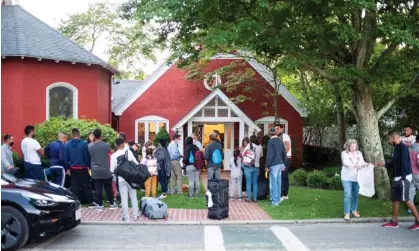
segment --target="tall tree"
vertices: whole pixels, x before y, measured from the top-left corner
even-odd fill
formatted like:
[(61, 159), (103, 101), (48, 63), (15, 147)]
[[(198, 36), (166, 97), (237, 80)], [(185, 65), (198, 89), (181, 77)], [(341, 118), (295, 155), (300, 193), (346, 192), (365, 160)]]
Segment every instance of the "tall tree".
[[(198, 58), (200, 52), (196, 48), (196, 44), (213, 49), (229, 47), (249, 51), (253, 54), (262, 57), (266, 56), (279, 59), (311, 71), (329, 81), (331, 85), (339, 81), (346, 82), (351, 91), (352, 99), (351, 111), (357, 122), (366, 159), (371, 162), (385, 161), (379, 131), (378, 120), (392, 105), (401, 94), (400, 90), (418, 81), (418, 58), (406, 52), (417, 52), (419, 48), (419, 14), (418, 10), (419, 0), (410, 0), (406, 1), (362, 0), (343, 1), (339, 0), (302, 0), (298, 1), (288, 0), (279, 1), (273, 0), (223, 0), (169, 1), (133, 0), (124, 8), (130, 14), (143, 21), (156, 21), (161, 27), (155, 32), (163, 40), (170, 40), (174, 55), (194, 59)], [(386, 99), (389, 101), (377, 110), (371, 92), (374, 85), (395, 87), (396, 91)], [(389, 179), (384, 169), (376, 168), (380, 174), (377, 183), (377, 193), (380, 198), (388, 197)], [(412, 61), (414, 65), (399, 64), (394, 63)]]
[(120, 18), (120, 13), (119, 6), (112, 5), (106, 0), (95, 3), (90, 3), (87, 12), (71, 14), (59, 24), (58, 29), (62, 34), (70, 38), (91, 52), (96, 52), (98, 41), (106, 42), (105, 54), (108, 56), (108, 62), (120, 71), (119, 77), (140, 79), (144, 78), (144, 73), (141, 69), (140, 60), (149, 59), (154, 60), (152, 44), (150, 37), (146, 33), (144, 27), (138, 22), (129, 22)]

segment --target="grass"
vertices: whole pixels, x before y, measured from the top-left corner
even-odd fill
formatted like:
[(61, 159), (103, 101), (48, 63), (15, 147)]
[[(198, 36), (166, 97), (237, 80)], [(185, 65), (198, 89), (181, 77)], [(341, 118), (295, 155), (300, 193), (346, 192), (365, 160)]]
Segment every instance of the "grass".
[[(168, 195), (166, 199), (162, 200), (168, 205), (168, 208), (175, 208), (198, 209), (205, 209), (206, 207), (205, 194), (205, 188), (203, 182), (201, 178), (200, 187), (200, 192), (199, 197), (193, 197), (191, 200), (188, 196), (188, 192), (184, 192), (183, 194), (169, 195)], [(141, 200), (141, 199), (144, 195), (145, 194), (139, 191), (138, 192), (138, 199)], [(183, 177), (183, 182), (184, 184), (188, 184), (188, 179), (187, 177)], [(161, 187), (159, 186), (157, 190), (157, 195), (161, 195)]]
[[(280, 220), (303, 219), (330, 218), (339, 218), (343, 217), (343, 191), (305, 188), (306, 187), (290, 187), (289, 196), (290, 199), (285, 201), (278, 207), (270, 207), (270, 200), (259, 201), (259, 205), (274, 219)], [(391, 216), (392, 206), (390, 201), (386, 201), (368, 198), (360, 196), (359, 205), (359, 212), (362, 217), (384, 217)], [(407, 216), (407, 211), (406, 207), (402, 205), (400, 208), (399, 216)]]

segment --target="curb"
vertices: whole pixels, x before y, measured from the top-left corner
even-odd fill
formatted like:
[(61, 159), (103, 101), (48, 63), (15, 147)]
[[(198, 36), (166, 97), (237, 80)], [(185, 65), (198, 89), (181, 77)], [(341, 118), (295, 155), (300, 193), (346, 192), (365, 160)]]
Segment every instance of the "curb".
[[(366, 218), (351, 219), (348, 223), (342, 219), (332, 218), (334, 219), (321, 219), (299, 220), (242, 220), (232, 221), (224, 220), (216, 221), (218, 220), (195, 221), (142, 221), (132, 222), (110, 221), (82, 221), (80, 225), (274, 225), (272, 224), (279, 225), (305, 224), (340, 223), (344, 223), (349, 224), (354, 223), (358, 224), (363, 223), (381, 223), (389, 221), (392, 217), (370, 217)], [(399, 222), (410, 222), (414, 221), (414, 217), (399, 217)]]

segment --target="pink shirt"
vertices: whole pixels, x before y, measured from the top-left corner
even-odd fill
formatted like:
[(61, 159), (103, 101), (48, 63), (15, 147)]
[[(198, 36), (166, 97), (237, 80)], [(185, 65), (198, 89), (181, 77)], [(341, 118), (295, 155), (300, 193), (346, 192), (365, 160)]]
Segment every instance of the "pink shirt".
[(410, 155), (410, 159), (412, 171), (413, 174), (419, 174), (419, 152), (414, 151), (410, 150), (412, 151), (409, 151)]

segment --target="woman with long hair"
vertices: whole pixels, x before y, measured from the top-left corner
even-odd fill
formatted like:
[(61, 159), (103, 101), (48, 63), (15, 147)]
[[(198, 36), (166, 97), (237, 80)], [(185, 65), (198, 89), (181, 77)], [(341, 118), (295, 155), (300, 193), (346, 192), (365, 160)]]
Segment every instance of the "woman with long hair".
[[(242, 154), (243, 167), (244, 173), (246, 180), (246, 187), (247, 197), (246, 202), (257, 202), (258, 186), (258, 178), (260, 171), (259, 172), (260, 163), (260, 159), (263, 155), (263, 148), (259, 143), (256, 135), (252, 135), (250, 138), (250, 142), (245, 148)], [(253, 197), (251, 192), (251, 191), (253, 191)]]

